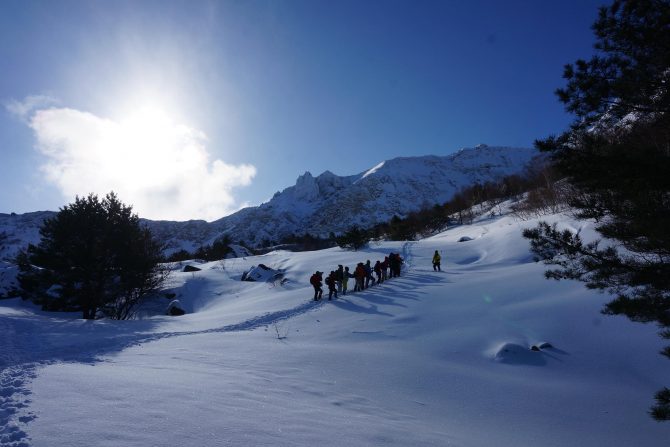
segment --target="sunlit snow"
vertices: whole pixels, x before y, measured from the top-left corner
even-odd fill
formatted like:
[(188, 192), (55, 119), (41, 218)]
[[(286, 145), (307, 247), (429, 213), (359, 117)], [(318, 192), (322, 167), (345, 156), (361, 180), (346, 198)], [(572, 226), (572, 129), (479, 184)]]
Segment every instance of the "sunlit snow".
[[(333, 249), (300, 253), (280, 252), (197, 265), (202, 271), (183, 274), (176, 265), (169, 288), (190, 313), (179, 318), (160, 315), (169, 300), (152, 303), (144, 311), (153, 315), (138, 321), (82, 321), (75, 315), (44, 313), (17, 299), (0, 301), (0, 444), (4, 446), (419, 446), (662, 446), (670, 439), (670, 426), (654, 422), (647, 413), (655, 391), (667, 384), (670, 363), (657, 353), (663, 345), (655, 327), (599, 314), (600, 308), (610, 297), (586, 290), (580, 283), (545, 281), (544, 266), (533, 261), (520, 229), (537, 223), (508, 216), (484, 219), (417, 242), (379, 242), (360, 252)], [(391, 251), (401, 253), (406, 262), (401, 276), (362, 292), (314, 303), (308, 278), (316, 269), (327, 273), (342, 264), (353, 268), (357, 262), (381, 259)], [(285, 272), (287, 282), (239, 282), (242, 272), (260, 264)], [(590, 224), (555, 215), (549, 219), (580, 231), (584, 238), (594, 234)], [(434, 272), (429, 261), (435, 249), (442, 252), (442, 272)], [(530, 346), (551, 343), (536, 353)]]

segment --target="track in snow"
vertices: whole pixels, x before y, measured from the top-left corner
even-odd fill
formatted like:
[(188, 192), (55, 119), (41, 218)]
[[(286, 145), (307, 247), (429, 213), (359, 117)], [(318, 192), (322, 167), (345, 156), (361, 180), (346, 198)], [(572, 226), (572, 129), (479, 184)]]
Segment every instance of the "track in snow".
[[(150, 332), (150, 325), (144, 326), (145, 332), (123, 333), (124, 328), (113, 324), (105, 327), (92, 326), (93, 331), (81, 331), (82, 327), (92, 322), (12, 316), (0, 318), (0, 331), (3, 335), (0, 345), (0, 445), (8, 447), (30, 447), (30, 438), (22, 427), (37, 417), (28, 410), (30, 402), (29, 383), (35, 378), (40, 367), (60, 362), (97, 363), (105, 355), (143, 344), (168, 338), (191, 335), (248, 331), (275, 324), (315, 310), (323, 305), (324, 301), (309, 301), (294, 308), (272, 312), (237, 323), (209, 329), (196, 331)], [(403, 270), (408, 273), (412, 268), (412, 248), (415, 242), (407, 242), (402, 245), (401, 254), (405, 262)]]

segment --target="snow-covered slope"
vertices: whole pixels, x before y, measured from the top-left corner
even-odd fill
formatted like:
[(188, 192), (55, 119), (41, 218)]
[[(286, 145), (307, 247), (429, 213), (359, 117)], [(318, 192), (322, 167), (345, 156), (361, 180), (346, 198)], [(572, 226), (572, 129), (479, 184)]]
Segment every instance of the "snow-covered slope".
[[(356, 225), (367, 227), (390, 220), (395, 214), (402, 217), (410, 212), (447, 201), (460, 189), (478, 182), (492, 181), (502, 176), (520, 172), (537, 152), (533, 149), (480, 146), (463, 150), (448, 156), (402, 157), (383, 162), (357, 175), (341, 177), (327, 171), (316, 177), (307, 172), (298, 177), (296, 184), (276, 193), (271, 200), (257, 207), (249, 207), (211, 223), (196, 220), (184, 222), (156, 221), (142, 220), (167, 247), (167, 254), (183, 249), (192, 252), (200, 246), (212, 243), (225, 233), (235, 242), (243, 241), (253, 246), (265, 240), (278, 240), (283, 236), (308, 232), (313, 235), (328, 236), (330, 232), (341, 233)], [(0, 214), (0, 259), (10, 260), (21, 247), (38, 240), (38, 230), (44, 218), (54, 214), (48, 211), (21, 215)]]
[(52, 211), (41, 211), (32, 213), (18, 214), (8, 214), (0, 213), (0, 260), (12, 260), (20, 249), (31, 243), (35, 244), (39, 242), (40, 238), (39, 230), (42, 224), (45, 219), (54, 215)]
[[(567, 446), (660, 447), (670, 439), (670, 425), (655, 422), (646, 414), (654, 392), (669, 382), (670, 362), (658, 354), (662, 344), (654, 326), (632, 323), (626, 319), (603, 316), (599, 310), (608, 297), (585, 289), (580, 283), (547, 281), (543, 277), (544, 266), (533, 262), (520, 229), (537, 223), (499, 217), (456, 228), (419, 242), (384, 242), (357, 253), (335, 249), (300, 253), (278, 252), (199, 265), (202, 271), (182, 274), (177, 264), (169, 288), (190, 313), (180, 317), (154, 316), (127, 322), (77, 320), (77, 315), (45, 314), (16, 299), (0, 302), (0, 446), (122, 446), (349, 446), (562, 447)], [(359, 261), (380, 259), (390, 252), (400, 252), (407, 262), (401, 276), (378, 286), (329, 301), (313, 302), (308, 279), (313, 270), (330, 271), (340, 264), (352, 267)], [(244, 271), (259, 263), (285, 272), (285, 284), (238, 281)], [(593, 234), (591, 225), (553, 215), (562, 228), (578, 229), (586, 239)], [(429, 262), (435, 249), (442, 251), (442, 272), (434, 272)], [(534, 353), (529, 346), (548, 341), (553, 346)], [(144, 310), (165, 309), (167, 298)]]

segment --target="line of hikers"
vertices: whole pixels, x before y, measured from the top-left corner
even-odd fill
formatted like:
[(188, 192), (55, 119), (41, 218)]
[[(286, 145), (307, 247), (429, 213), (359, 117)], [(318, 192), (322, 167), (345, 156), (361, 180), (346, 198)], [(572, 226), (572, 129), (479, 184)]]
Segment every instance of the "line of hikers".
[[(338, 269), (333, 271), (326, 277), (325, 282), (328, 287), (329, 293), (328, 299), (332, 300), (333, 294), (336, 299), (339, 293), (346, 295), (348, 288), (348, 283), (350, 278), (355, 278), (354, 292), (363, 290), (376, 284), (380, 284), (389, 278), (399, 277), (403, 260), (399, 253), (391, 253), (382, 261), (377, 260), (373, 267), (369, 259), (364, 263), (358, 263), (353, 273), (351, 273), (348, 266), (338, 265)], [(322, 285), (323, 277), (323, 272), (317, 271), (310, 277), (310, 283), (314, 288), (314, 301), (321, 300), (323, 293)]]

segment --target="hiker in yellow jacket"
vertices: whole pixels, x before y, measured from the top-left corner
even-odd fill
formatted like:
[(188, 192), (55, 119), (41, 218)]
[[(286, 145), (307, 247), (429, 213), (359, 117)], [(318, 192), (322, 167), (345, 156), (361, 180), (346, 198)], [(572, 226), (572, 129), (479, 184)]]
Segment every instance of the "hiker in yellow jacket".
[(438, 250), (435, 250), (435, 252), (433, 256), (432, 261), (434, 271), (441, 271), (441, 265), (440, 267), (441, 258), (440, 253), (439, 255)]

